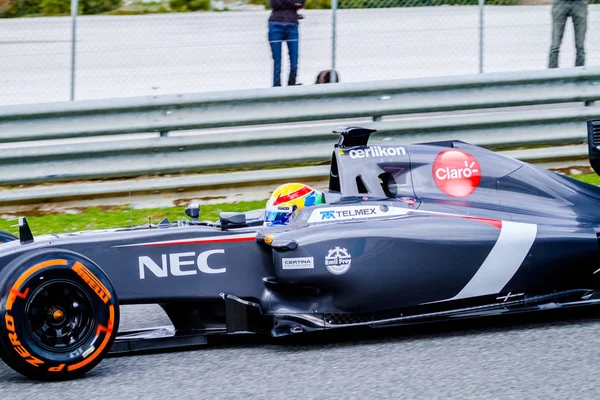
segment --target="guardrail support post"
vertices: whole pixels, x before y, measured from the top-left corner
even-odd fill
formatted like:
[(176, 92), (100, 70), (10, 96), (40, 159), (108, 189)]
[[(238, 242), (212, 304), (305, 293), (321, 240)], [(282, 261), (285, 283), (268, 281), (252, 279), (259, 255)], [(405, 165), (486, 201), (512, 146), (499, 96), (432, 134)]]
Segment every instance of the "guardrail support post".
[(72, 30), (72, 39), (71, 60), (71, 86), (70, 99), (72, 102), (75, 98), (75, 77), (76, 55), (76, 23), (78, 11), (78, 0), (71, 0), (71, 8)]
[(484, 73), (484, 67), (483, 63), (484, 57), (484, 12), (485, 0), (478, 0), (479, 6), (479, 73)]
[(332, 16), (332, 59), (331, 64), (330, 83), (334, 83), (336, 81), (335, 78), (337, 78), (336, 63), (336, 27), (337, 23), (336, 18), (336, 14), (338, 6), (338, 0), (331, 0)]

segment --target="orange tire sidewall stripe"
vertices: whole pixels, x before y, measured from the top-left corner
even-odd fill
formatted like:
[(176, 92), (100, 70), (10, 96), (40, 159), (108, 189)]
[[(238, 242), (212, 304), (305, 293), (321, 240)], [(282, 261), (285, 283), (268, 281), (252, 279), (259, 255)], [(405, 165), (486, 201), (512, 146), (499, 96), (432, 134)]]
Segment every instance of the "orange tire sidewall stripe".
[(45, 261), (41, 262), (33, 266), (24, 272), (17, 280), (11, 289), (10, 289), (6, 304), (6, 310), (11, 311), (15, 301), (20, 288), (23, 283), (32, 275), (36, 272), (49, 267), (60, 265), (67, 265), (68, 261), (64, 259), (52, 259)]
[(67, 367), (67, 371), (73, 371), (81, 368), (87, 365), (100, 355), (99, 354), (104, 350), (110, 340), (114, 325), (115, 314), (114, 305), (111, 304), (109, 307), (109, 318), (108, 322), (107, 333), (104, 338), (100, 346), (96, 349), (94, 353), (84, 360), (76, 364), (71, 365)]
[(82, 279), (100, 298), (106, 305), (109, 302), (112, 296), (104, 284), (88, 269), (80, 262), (76, 261), (72, 267), (73, 271), (77, 273)]

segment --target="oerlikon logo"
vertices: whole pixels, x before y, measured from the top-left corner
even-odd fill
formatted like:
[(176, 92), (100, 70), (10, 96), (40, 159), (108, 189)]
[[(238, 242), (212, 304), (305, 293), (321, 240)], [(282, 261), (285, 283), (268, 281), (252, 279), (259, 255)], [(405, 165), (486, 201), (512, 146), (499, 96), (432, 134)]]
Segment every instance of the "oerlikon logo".
[(477, 160), (471, 155), (465, 152), (458, 150), (445, 150), (438, 154), (433, 165), (433, 173), (435, 182), (438, 188), (447, 195), (455, 197), (465, 197), (470, 195), (475, 191), (479, 184), (481, 179), (481, 169)]

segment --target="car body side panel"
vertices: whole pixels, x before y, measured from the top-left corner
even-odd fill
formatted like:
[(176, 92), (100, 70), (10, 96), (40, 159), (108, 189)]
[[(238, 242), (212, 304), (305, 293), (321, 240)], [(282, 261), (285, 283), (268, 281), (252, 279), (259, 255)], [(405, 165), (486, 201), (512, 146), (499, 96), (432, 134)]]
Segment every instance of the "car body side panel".
[[(305, 229), (281, 234), (277, 238), (292, 238), (299, 243), (297, 250), (283, 252), (275, 251), (275, 275), (280, 282), (302, 286), (316, 286), (333, 295), (333, 310), (324, 310), (324, 312), (360, 312), (378, 309), (383, 303), (388, 308), (396, 308), (450, 298), (459, 292), (476, 272), (491, 250), (498, 238), (500, 229), (485, 223), (455, 218), (424, 216), (411, 216), (385, 221), (348, 223), (309, 227)], [(351, 265), (347, 272), (337, 276), (328, 270), (326, 264), (330, 252), (338, 247), (351, 256)], [(283, 259), (292, 259), (298, 257), (314, 257), (314, 269), (283, 270)]]
[(598, 280), (594, 273), (600, 266), (598, 262), (598, 243), (594, 230), (581, 228), (558, 226), (538, 225), (538, 233), (536, 241), (519, 269), (503, 290), (504, 292), (527, 291), (537, 291), (541, 292), (577, 288), (595, 288), (598, 284)]
[[(565, 229), (508, 221), (484, 220), (466, 217), (414, 214), (390, 220), (313, 226), (276, 235), (277, 239), (292, 239), (298, 243), (297, 249), (290, 251), (274, 251), (275, 275), (280, 282), (290, 285), (320, 288), (321, 293), (308, 302), (306, 307), (329, 313), (357, 313), (388, 309), (395, 309), (431, 303), (493, 295), (509, 291), (545, 290), (581, 287), (586, 280), (591, 280), (596, 263), (597, 247), (596, 238), (593, 230), (571, 229), (568, 233)], [(336, 275), (327, 268), (327, 263), (336, 247), (351, 258), (350, 266), (345, 273)], [(303, 269), (283, 269), (290, 260), (311, 257), (315, 267)]]
[[(235, 293), (240, 296), (258, 298), (262, 295), (263, 286), (261, 278), (269, 273), (271, 266), (271, 255), (256, 243), (254, 230), (221, 232), (216, 228), (186, 227), (137, 231), (125, 231), (96, 234), (69, 235), (53, 238), (41, 238), (29, 245), (13, 244), (17, 254), (41, 248), (54, 248), (71, 250), (89, 258), (101, 267), (111, 280), (122, 304), (150, 302), (154, 303), (191, 300), (197, 301), (218, 298), (220, 293)], [(8, 260), (0, 256), (4, 267)]]

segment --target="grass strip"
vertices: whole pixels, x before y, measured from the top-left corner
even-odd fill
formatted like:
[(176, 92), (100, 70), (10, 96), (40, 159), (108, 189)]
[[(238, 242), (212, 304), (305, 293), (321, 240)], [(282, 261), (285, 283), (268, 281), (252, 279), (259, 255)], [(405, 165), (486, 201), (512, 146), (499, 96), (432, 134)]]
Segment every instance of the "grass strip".
[(600, 176), (594, 173), (589, 173), (591, 174), (586, 174), (571, 176), (572, 178), (591, 184), (596, 185), (600, 185)]
[[(28, 223), (34, 235), (69, 232), (125, 226), (146, 224), (150, 221), (155, 224), (165, 217), (174, 222), (181, 218), (187, 218), (184, 212), (184, 207), (177, 207), (142, 209), (130, 209), (124, 205), (123, 207), (103, 208), (92, 207), (87, 209), (82, 213), (56, 213), (27, 217)], [(266, 200), (227, 204), (201, 205), (201, 211), (200, 220), (217, 221), (220, 212), (245, 211), (264, 208)], [(0, 219), (0, 229), (16, 235), (18, 231), (18, 227), (10, 227), (17, 224), (15, 220)]]
[[(34, 235), (68, 232), (118, 227), (123, 226), (147, 224), (148, 222), (157, 223), (165, 217), (174, 222), (181, 218), (186, 218), (183, 207), (174, 207), (143, 209), (130, 209), (125, 206), (105, 208), (90, 207), (81, 213), (52, 213), (36, 216), (26, 217)], [(232, 203), (228, 203), (209, 205), (201, 205), (201, 220), (216, 221), (219, 217), (219, 212), (244, 211), (264, 208), (266, 202), (266, 200)], [(595, 185), (600, 185), (600, 177), (593, 173), (572, 176), (574, 178)], [(17, 223), (13, 220), (0, 219), (0, 229), (14, 234), (18, 234), (18, 228), (10, 226)]]

